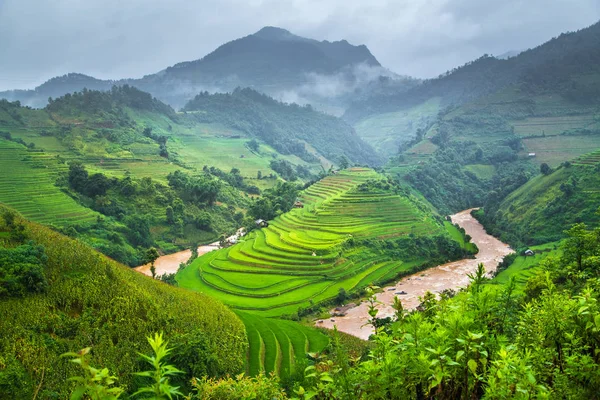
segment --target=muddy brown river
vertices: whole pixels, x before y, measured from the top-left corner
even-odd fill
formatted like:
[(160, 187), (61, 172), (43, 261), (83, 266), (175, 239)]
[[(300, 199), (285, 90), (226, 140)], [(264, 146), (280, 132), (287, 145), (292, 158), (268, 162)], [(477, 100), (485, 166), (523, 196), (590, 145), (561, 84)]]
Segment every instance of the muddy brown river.
[[(176, 273), (181, 263), (187, 262), (191, 256), (191, 250), (188, 249), (183, 251), (161, 256), (155, 260), (156, 277), (161, 275)], [(198, 247), (198, 257), (209, 252), (220, 248), (219, 241)], [(150, 270), (151, 264), (147, 264), (133, 268), (135, 270), (148, 276), (152, 275)], [(243, 234), (243, 230), (241, 227), (234, 235), (230, 236), (227, 240), (238, 240)]]
[[(382, 303), (378, 306), (379, 312), (377, 317), (382, 318), (395, 315), (392, 306), (395, 295), (399, 297), (405, 309), (415, 309), (420, 303), (419, 297), (423, 296), (427, 291), (438, 293), (446, 289), (456, 290), (467, 285), (469, 281), (467, 275), (475, 271), (479, 263), (484, 263), (486, 271), (491, 272), (495, 270), (504, 257), (512, 252), (509, 246), (490, 235), (486, 233), (483, 227), (471, 214), (471, 208), (451, 216), (452, 221), (465, 229), (466, 233), (472, 237), (471, 241), (478, 246), (479, 251), (474, 259), (464, 259), (437, 266), (404, 278), (393, 285), (383, 288), (383, 292), (376, 294), (377, 300)], [(336, 325), (338, 330), (366, 340), (373, 332), (372, 327), (365, 325), (369, 319), (367, 302), (363, 302), (353, 308), (349, 309), (344, 317), (332, 317), (321, 322), (317, 321), (316, 326), (332, 329)], [(406, 295), (396, 295), (395, 292), (405, 291)]]

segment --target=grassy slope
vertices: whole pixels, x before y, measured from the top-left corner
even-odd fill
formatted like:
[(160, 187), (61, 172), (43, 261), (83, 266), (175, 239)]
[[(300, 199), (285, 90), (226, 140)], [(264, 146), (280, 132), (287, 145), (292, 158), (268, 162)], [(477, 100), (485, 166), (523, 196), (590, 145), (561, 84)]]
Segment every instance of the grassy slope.
[(361, 138), (371, 144), (376, 150), (385, 155), (390, 156), (394, 155), (398, 150), (399, 145), (412, 139), (419, 128), (425, 128), (428, 123), (436, 117), (440, 107), (440, 98), (433, 98), (423, 103), (405, 110), (394, 112), (372, 115), (354, 124), (356, 131)]
[[(124, 111), (135, 124), (134, 128), (127, 127), (103, 128), (98, 127), (104, 122), (101, 118), (83, 113), (78, 117), (67, 117), (41, 110), (30, 110), (23, 108), (18, 110), (23, 123), (8, 118), (0, 119), (0, 131), (6, 131), (16, 138), (20, 138), (53, 156), (59, 155), (66, 160), (76, 160), (84, 162), (90, 169), (113, 176), (123, 177), (127, 172), (136, 177), (150, 176), (154, 179), (165, 181), (166, 175), (176, 170), (185, 168), (159, 156), (159, 145), (153, 141), (140, 135), (144, 127), (152, 127), (153, 133), (170, 137), (168, 147), (170, 152), (177, 154), (183, 166), (200, 171), (204, 165), (214, 166), (227, 172), (234, 167), (239, 169), (243, 177), (255, 178), (259, 169), (263, 175), (276, 174), (268, 164), (274, 158), (279, 158), (317, 170), (319, 165), (311, 165), (294, 156), (282, 156), (269, 146), (263, 144), (258, 154), (251, 152), (245, 145), (249, 138), (242, 132), (216, 124), (197, 123), (191, 118), (179, 114), (175, 122), (163, 114), (124, 107)], [(122, 135), (135, 135), (132, 143), (121, 144), (112, 142), (97, 134), (102, 129)], [(62, 126), (71, 126), (69, 135), (61, 137), (58, 133)], [(53, 136), (44, 136), (40, 134), (44, 131), (50, 132)], [(271, 186), (268, 181), (262, 181), (264, 187)]]
[[(529, 93), (520, 86), (516, 85), (462, 106), (444, 116), (443, 120), (455, 134), (456, 140), (473, 140), (477, 142), (488, 142), (498, 140), (513, 134), (522, 138), (524, 147), (522, 153), (523, 157), (530, 153), (537, 153), (532, 161), (540, 164), (544, 162), (554, 166), (588, 152), (592, 149), (600, 147), (600, 122), (598, 118), (598, 106), (592, 103), (583, 104), (572, 101), (556, 93)], [(470, 121), (464, 126), (464, 121)]]
[[(99, 112), (83, 111), (75, 106), (52, 109), (35, 110), (0, 101), (0, 132), (9, 132), (14, 140), (21, 140), (34, 149), (0, 138), (0, 167), (3, 172), (0, 178), (0, 201), (14, 208), (31, 220), (60, 227), (87, 225), (95, 221), (99, 214), (79, 204), (55, 185), (57, 178), (68, 170), (68, 161), (82, 161), (90, 174), (99, 172), (111, 177), (122, 178), (129, 175), (135, 178), (149, 177), (164, 184), (169, 173), (179, 170), (192, 174), (200, 173), (205, 165), (220, 168), (226, 172), (238, 167), (247, 184), (264, 189), (272, 186), (282, 179), (270, 168), (269, 162), (277, 157), (316, 171), (320, 170), (319, 164), (309, 164), (293, 155), (282, 156), (268, 145), (261, 144), (258, 152), (252, 152), (246, 146), (249, 138), (240, 132), (217, 124), (201, 124), (183, 115), (175, 116), (153, 111), (133, 108), (123, 105)], [(185, 239), (164, 238), (163, 232), (170, 228), (163, 223), (154, 227), (152, 233), (158, 248), (167, 253), (199, 242), (206, 243), (214, 241), (220, 233), (235, 229), (216, 221), (215, 232), (202, 231), (189, 224), (185, 227)], [(169, 137), (167, 147), (174, 161), (159, 156), (159, 143), (141, 134), (145, 127), (151, 127), (154, 135)], [(86, 242), (99, 248), (110, 245), (91, 234), (85, 237)], [(150, 213), (156, 221), (164, 221), (165, 212), (164, 207)], [(256, 179), (259, 170), (265, 178), (272, 174), (273, 178)], [(233, 188), (230, 199), (240, 195)]]
[[(139, 366), (136, 351), (148, 353), (149, 349), (144, 338), (156, 331), (163, 331), (172, 345), (183, 346), (193, 342), (201, 344), (195, 351), (201, 361), (198, 365), (211, 374), (238, 373), (242, 368), (247, 341), (243, 324), (232, 312), (216, 300), (200, 294), (195, 294), (152, 280), (101, 255), (82, 244), (36, 224), (24, 222), (29, 238), (45, 246), (48, 259), (46, 275), (50, 283), (49, 291), (44, 294), (28, 296), (22, 299), (4, 299), (0, 301), (0, 361), (0, 374), (19, 373), (20, 377), (8, 375), (4, 378), (20, 380), (13, 382), (22, 389), (20, 393), (0, 393), (0, 398), (31, 398), (34, 390), (44, 375), (39, 398), (50, 398), (52, 393), (59, 393), (60, 398), (65, 397), (72, 385), (65, 378), (78, 372), (75, 365), (60, 357), (61, 353), (92, 346), (93, 364), (105, 366), (118, 375), (121, 382), (132, 389), (133, 379), (131, 372)], [(212, 358), (201, 359), (212, 353)]]
[(303, 193), (305, 204), (304, 209), (296, 209), (277, 218), (267, 228), (252, 232), (243, 243), (202, 257), (177, 275), (180, 286), (210, 294), (236, 308), (260, 313), (263, 317), (295, 313), (299, 307), (306, 307), (335, 297), (340, 289), (352, 291), (386, 277), (390, 277), (414, 267), (417, 260), (390, 260), (371, 252), (367, 248), (351, 249), (342, 255), (340, 245), (350, 238), (391, 238), (413, 233), (417, 235), (442, 232), (441, 227), (404, 197), (377, 193), (358, 193), (352, 190), (357, 184), (378, 176), (374, 171), (355, 169), (327, 178), (312, 186)]
[(474, 253), (478, 252), (477, 251), (477, 246), (473, 243), (466, 241), (465, 237), (461, 231), (454, 225), (450, 221), (445, 221), (444, 224), (452, 239), (458, 242), (461, 246), (463, 248)]
[[(589, 224), (597, 224), (600, 219), (596, 213), (600, 203), (600, 175), (595, 165), (574, 165), (568, 168), (562, 167), (547, 176), (540, 175), (531, 180), (507, 197), (500, 205), (496, 219), (500, 227), (508, 231), (517, 231), (519, 235), (529, 241), (540, 242), (546, 242), (559, 239), (562, 235), (562, 230), (577, 222), (585, 222)], [(567, 195), (560, 190), (561, 184), (567, 183), (573, 178), (577, 181), (573, 194)]]
[(535, 275), (540, 269), (540, 262), (550, 256), (560, 256), (560, 250), (557, 248), (560, 242), (552, 242), (541, 245), (528, 247), (535, 252), (535, 256), (518, 255), (512, 264), (500, 272), (493, 278), (492, 283), (497, 284), (507, 284), (513, 277), (515, 280), (517, 292), (522, 292), (528, 279)]

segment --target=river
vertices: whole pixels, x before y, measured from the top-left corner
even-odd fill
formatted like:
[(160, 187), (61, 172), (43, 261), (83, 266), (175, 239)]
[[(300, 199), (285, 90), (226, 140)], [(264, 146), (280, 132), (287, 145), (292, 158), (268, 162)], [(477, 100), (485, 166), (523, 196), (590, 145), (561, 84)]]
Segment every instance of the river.
[[(155, 260), (156, 276), (175, 273), (178, 271), (180, 264), (188, 261), (191, 256), (191, 250), (190, 249), (162, 256), (161, 256)], [(204, 245), (198, 247), (198, 257), (209, 252), (220, 248), (219, 241), (210, 244)], [(152, 275), (150, 270), (151, 264), (144, 264), (133, 269), (148, 276)], [(226, 239), (236, 241), (243, 235), (243, 228), (241, 228), (233, 235)]]
[[(378, 306), (379, 312), (377, 317), (382, 318), (395, 315), (392, 306), (395, 295), (399, 297), (405, 309), (415, 309), (420, 303), (419, 297), (423, 296), (427, 291), (438, 293), (446, 289), (456, 290), (469, 284), (467, 275), (475, 271), (479, 263), (483, 263), (487, 272), (495, 271), (498, 265), (504, 257), (512, 252), (509, 246), (490, 235), (486, 233), (483, 227), (471, 214), (472, 209), (459, 212), (451, 216), (452, 221), (465, 229), (466, 233), (472, 237), (472, 241), (480, 249), (474, 259), (464, 259), (437, 266), (404, 278), (395, 284), (384, 288), (382, 292), (376, 295), (377, 300), (382, 303)], [(372, 326), (366, 324), (369, 318), (368, 313), (368, 304), (364, 301), (355, 307), (348, 310), (346, 316), (317, 321), (316, 326), (332, 329), (335, 325), (338, 330), (366, 340), (373, 332)], [(396, 295), (395, 292), (405, 291), (406, 295)]]

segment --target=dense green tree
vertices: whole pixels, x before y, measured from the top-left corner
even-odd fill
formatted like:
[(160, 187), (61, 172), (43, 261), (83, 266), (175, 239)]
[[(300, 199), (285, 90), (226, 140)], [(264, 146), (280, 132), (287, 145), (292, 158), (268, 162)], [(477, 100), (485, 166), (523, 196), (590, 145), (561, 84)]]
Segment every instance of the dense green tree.
[(85, 188), (87, 181), (88, 177), (88, 173), (84, 165), (80, 162), (73, 161), (69, 164), (69, 168), (68, 179), (70, 186), (75, 190), (82, 193)]
[(4, 248), (0, 247), (0, 298), (12, 296), (23, 296), (29, 293), (38, 293), (43, 292), (48, 288), (48, 283), (44, 272), (44, 268), (47, 258), (44, 247), (32, 243), (18, 246), (14, 248)]
[(552, 168), (546, 163), (542, 163), (540, 166), (540, 172), (544, 175), (548, 175), (552, 173)]
[(173, 207), (169, 206), (167, 206), (166, 209), (166, 219), (167, 223), (171, 225), (174, 224), (175, 220), (175, 213)]
[(150, 270), (153, 278), (157, 277), (156, 276), (156, 272), (155, 263), (156, 259), (158, 259), (160, 255), (157, 249), (153, 247), (151, 247), (145, 251), (145, 259), (146, 263), (150, 263), (151, 265)]

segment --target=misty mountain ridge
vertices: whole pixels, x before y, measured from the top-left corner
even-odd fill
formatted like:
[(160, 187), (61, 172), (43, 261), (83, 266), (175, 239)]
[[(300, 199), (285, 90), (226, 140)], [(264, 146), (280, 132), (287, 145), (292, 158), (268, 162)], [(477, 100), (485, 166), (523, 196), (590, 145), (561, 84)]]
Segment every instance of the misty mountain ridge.
[(56, 97), (86, 88), (97, 90), (108, 90), (114, 85), (129, 84), (147, 92), (178, 109), (201, 91), (218, 92), (230, 92), (237, 87), (251, 87), (283, 101), (322, 104), (324, 109), (330, 106), (345, 108), (348, 93), (370, 91), (394, 79), (404, 83), (405, 79), (382, 67), (365, 45), (354, 46), (345, 40), (331, 42), (314, 40), (295, 35), (285, 29), (274, 27), (265, 27), (255, 33), (226, 43), (200, 59), (178, 63), (159, 72), (136, 79), (124, 79), (115, 81), (101, 80), (81, 74), (69, 74), (52, 79), (32, 90), (17, 90), (0, 92), (0, 96), (12, 101), (17, 100), (34, 107), (44, 107), (49, 97)]
[(509, 50), (499, 55), (495, 56), (495, 58), (504, 60), (508, 59), (512, 57), (516, 57), (517, 56), (523, 52), (523, 50)]
[(517, 56), (502, 59), (485, 54), (481, 57), (445, 73), (434, 79), (430, 79), (411, 89), (392, 93), (377, 94), (370, 97), (359, 99), (350, 106), (343, 117), (347, 120), (354, 123), (372, 115), (408, 109), (433, 98), (439, 98), (443, 107), (463, 104), (493, 93), (511, 85), (527, 83), (530, 88), (532, 82), (537, 86), (567, 80), (571, 77), (597, 73), (598, 65), (595, 61), (600, 56), (600, 21), (586, 28), (573, 32), (564, 33), (535, 48), (520, 52)]

